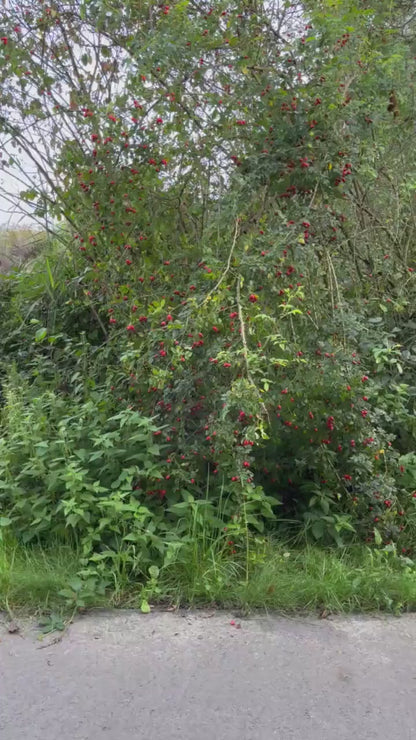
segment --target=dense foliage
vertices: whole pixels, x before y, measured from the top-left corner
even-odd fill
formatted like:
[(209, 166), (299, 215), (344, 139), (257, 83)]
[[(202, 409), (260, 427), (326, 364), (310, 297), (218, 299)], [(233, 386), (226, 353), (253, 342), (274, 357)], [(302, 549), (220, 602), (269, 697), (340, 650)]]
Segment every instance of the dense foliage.
[(0, 458), (2, 522), (26, 541), (56, 537), (80, 544), (90, 565), (121, 559), (139, 571), (164, 562), (199, 532), (217, 537), (231, 558), (246, 550), (253, 532), (278, 531), (337, 545), (355, 538), (377, 545), (395, 543), (409, 554), (416, 544), (415, 290), (416, 278), (415, 30), (411, 4), (349, 0), (302, 2), (194, 2), (109, 4), (92, 0), (32, 4), (8, 0), (0, 13), (3, 35), (0, 52), (2, 165), (25, 183), (19, 198), (52, 236), (46, 254), (27, 270), (6, 276), (2, 283), (2, 433)]

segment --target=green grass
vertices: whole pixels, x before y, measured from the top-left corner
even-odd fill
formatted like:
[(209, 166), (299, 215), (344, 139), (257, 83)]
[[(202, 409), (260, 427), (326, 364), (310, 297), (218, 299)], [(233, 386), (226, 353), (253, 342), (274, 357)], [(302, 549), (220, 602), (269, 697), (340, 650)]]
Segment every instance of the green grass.
[(55, 547), (47, 550), (39, 547), (7, 546), (0, 544), (0, 610), (12, 612), (23, 608), (31, 612), (41, 612), (62, 606), (62, 599), (58, 594), (75, 575), (80, 568), (79, 559), (74, 551), (67, 547)]
[(201, 552), (197, 558), (180, 560), (161, 574), (161, 589), (175, 601), (181, 603), (203, 603), (209, 600), (222, 606), (242, 607), (247, 609), (262, 608), (284, 612), (290, 612), (326, 610), (336, 612), (388, 610), (392, 611), (411, 610), (416, 609), (416, 569), (392, 553), (377, 552), (360, 546), (339, 550), (326, 550), (311, 546), (295, 550), (286, 549), (283, 545), (269, 542), (260, 554), (253, 554), (247, 579), (245, 568), (229, 560), (219, 561), (213, 557), (204, 557)]
[[(121, 581), (114, 570), (111, 577), (112, 586), (108, 588), (105, 597), (91, 593), (85, 601), (88, 606), (139, 607), (143, 597), (153, 604), (160, 602), (181, 605), (202, 606), (206, 605), (242, 609), (267, 609), (283, 613), (327, 611), (341, 613), (385, 610), (396, 613), (416, 609), (416, 567), (392, 553), (376, 551), (358, 546), (343, 550), (325, 550), (314, 547), (291, 550), (278, 543), (267, 542), (249, 553), (248, 564), (234, 560), (227, 555), (220, 555), (213, 545), (204, 549), (197, 543), (180, 553), (175, 561), (161, 570), (157, 583), (143, 591), (141, 583), (124, 575)], [(4, 546), (0, 550), (0, 608), (12, 614), (21, 611), (40, 613), (65, 609), (65, 600), (59, 594), (81, 569), (80, 557), (68, 547), (55, 547), (47, 550), (36, 547)]]

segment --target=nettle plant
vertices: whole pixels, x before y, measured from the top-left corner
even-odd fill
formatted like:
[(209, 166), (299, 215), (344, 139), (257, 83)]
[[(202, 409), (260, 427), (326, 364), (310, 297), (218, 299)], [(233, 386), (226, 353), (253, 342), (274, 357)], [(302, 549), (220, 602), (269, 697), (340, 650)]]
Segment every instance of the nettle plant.
[[(162, 511), (175, 512), (183, 528), (205, 507), (208, 525), (219, 532), (223, 523), (242, 529), (275, 526), (276, 518), (299, 522), (315, 539), (337, 541), (356, 528), (367, 540), (374, 537), (374, 526), (386, 542), (404, 530), (390, 420), (380, 407), (371, 353), (360, 346), (369, 322), (382, 318), (380, 332), (387, 336), (401, 313), (412, 321), (414, 200), (407, 174), (412, 154), (403, 151), (403, 138), (414, 136), (409, 88), (414, 68), (410, 40), (394, 27), (385, 2), (374, 9), (359, 3), (277, 3), (135, 3), (112, 9), (98, 2), (28, 6), (10, 2), (0, 16), (5, 29), (0, 55), (4, 108), (0, 123), (4, 167), (15, 167), (22, 156), (23, 198), (38, 219), (47, 214), (68, 224), (61, 234), (71, 258), (62, 266), (56, 254), (49, 267), (53, 310), (31, 311), (32, 325), (18, 330), (32, 332), (34, 355), (55, 365), (57, 377), (47, 379), (78, 399), (81, 376), (86, 395), (90, 370), (118, 406), (156, 422), (155, 443), (163, 442), (163, 482), (141, 481), (143, 500), (157, 499)], [(387, 222), (383, 213), (394, 195), (397, 213)], [(38, 175), (27, 176), (25, 158), (35, 163)], [(33, 360), (35, 383), (39, 383), (43, 371)]]

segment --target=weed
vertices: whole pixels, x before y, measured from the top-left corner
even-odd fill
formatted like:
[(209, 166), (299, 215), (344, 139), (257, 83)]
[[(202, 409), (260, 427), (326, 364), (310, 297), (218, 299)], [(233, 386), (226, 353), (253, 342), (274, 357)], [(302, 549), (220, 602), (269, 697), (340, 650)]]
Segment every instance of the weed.
[(0, 549), (0, 608), (14, 612), (23, 610), (46, 615), (42, 629), (57, 629), (64, 616), (84, 607), (139, 607), (144, 614), (161, 603), (174, 605), (231, 607), (245, 610), (264, 609), (283, 613), (381, 611), (396, 613), (416, 609), (416, 564), (408, 558), (398, 555), (394, 549), (373, 550), (360, 546), (344, 549), (323, 549), (313, 546), (294, 549), (281, 542), (264, 539), (250, 543), (248, 564), (244, 558), (230, 556), (220, 540), (209, 542), (203, 547), (197, 538), (183, 548), (161, 569), (151, 566), (144, 582), (119, 580), (117, 572), (104, 590), (96, 587), (98, 583), (80, 578), (82, 559), (77, 552), (59, 545), (47, 550), (35, 545), (2, 545)]

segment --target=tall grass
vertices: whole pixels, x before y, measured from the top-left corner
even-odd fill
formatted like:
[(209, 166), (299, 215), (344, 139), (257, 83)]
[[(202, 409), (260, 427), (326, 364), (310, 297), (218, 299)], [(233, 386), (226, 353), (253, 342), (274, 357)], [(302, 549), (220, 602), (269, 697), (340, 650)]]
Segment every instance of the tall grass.
[[(265, 609), (285, 613), (325, 611), (339, 613), (386, 610), (394, 613), (416, 609), (416, 568), (393, 553), (376, 551), (360, 546), (343, 550), (325, 550), (314, 547), (290, 550), (282, 543), (267, 541), (249, 551), (249, 562), (234, 558), (216, 548), (215, 542), (203, 546), (196, 540), (178, 552), (176, 559), (161, 569), (155, 590), (145, 594), (151, 604), (168, 603), (179, 606), (213, 606), (246, 610)], [(70, 548), (57, 545), (46, 550), (36, 546), (4, 545), (0, 546), (0, 608), (11, 613), (22, 610), (36, 613), (65, 608), (65, 601), (59, 593), (81, 569), (80, 556)], [(88, 606), (138, 607), (146, 585), (124, 576), (121, 584), (116, 570), (104, 597), (91, 595)]]
[(32, 547), (0, 543), (0, 609), (10, 613), (17, 609), (23, 608), (31, 612), (40, 612), (61, 607), (63, 603), (59, 593), (80, 568), (79, 558), (76, 552), (70, 548), (59, 545), (46, 549), (39, 547)]
[(348, 549), (326, 550), (311, 546), (292, 551), (280, 543), (267, 542), (262, 552), (250, 551), (249, 575), (246, 579), (246, 565), (227, 558), (217, 559), (212, 548), (196, 556), (196, 548), (188, 554), (182, 553), (174, 563), (163, 571), (161, 579), (162, 590), (175, 602), (200, 604), (210, 602), (226, 607), (263, 608), (286, 612), (323, 610), (337, 612), (384, 610), (396, 611), (416, 609), (416, 569), (394, 554), (375, 551), (359, 546)]

